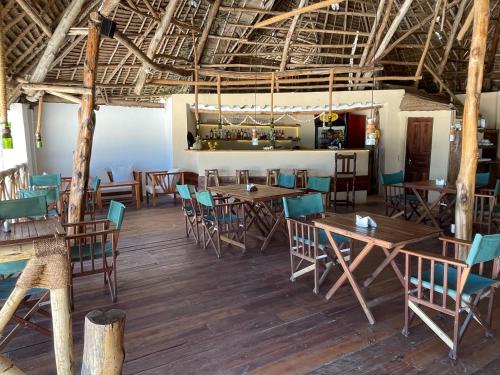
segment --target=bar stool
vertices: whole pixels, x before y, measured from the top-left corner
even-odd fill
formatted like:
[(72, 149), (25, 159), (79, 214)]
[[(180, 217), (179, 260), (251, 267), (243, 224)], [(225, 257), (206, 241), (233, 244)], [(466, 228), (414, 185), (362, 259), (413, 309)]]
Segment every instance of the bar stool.
[[(220, 184), (218, 169), (206, 169), (205, 172), (205, 178), (204, 187), (207, 191), (209, 186), (219, 186)], [(210, 183), (210, 180), (213, 180), (213, 184)]]
[[(337, 202), (347, 207), (352, 206), (353, 212), (355, 209), (355, 191), (356, 169), (356, 153), (350, 154), (343, 154), (335, 153), (334, 160), (333, 192), (333, 204), (335, 212), (337, 208)], [(337, 199), (337, 192), (346, 192), (346, 200), (341, 200)], [(352, 200), (348, 199), (352, 193)], [(339, 186), (342, 189), (345, 185), (345, 189), (339, 190)]]
[(249, 182), (249, 170), (236, 170), (236, 184), (248, 184)]
[(278, 178), (280, 171), (280, 169), (267, 169), (266, 181), (266, 185), (277, 185), (278, 183)]
[(296, 188), (302, 189), (306, 188), (307, 184), (308, 177), (308, 173), (307, 169), (295, 169), (294, 168), (293, 173), (296, 177)]

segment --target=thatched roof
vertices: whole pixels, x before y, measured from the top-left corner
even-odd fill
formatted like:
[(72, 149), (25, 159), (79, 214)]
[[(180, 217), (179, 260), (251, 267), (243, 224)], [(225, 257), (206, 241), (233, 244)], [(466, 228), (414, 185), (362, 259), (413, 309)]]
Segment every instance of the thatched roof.
[[(193, 86), (149, 84), (149, 79), (178, 80), (192, 80), (196, 48), (200, 69), (236, 72), (274, 72), (364, 65), (382, 67), (376, 76), (393, 78), (377, 80), (377, 86), (389, 82), (412, 85), (413, 81), (403, 79), (415, 75), (428, 35), (430, 40), (418, 87), (430, 92), (440, 90), (436, 76), (454, 93), (464, 92), (470, 41), (470, 28), (461, 42), (455, 40), (471, 9), (473, 0), (443, 0), (438, 10), (435, 1), (419, 0), (386, 0), (377, 22), (376, 17), (379, 1), (367, 0), (351, 0), (283, 20), (264, 28), (253, 28), (256, 22), (317, 1), (291, 0), (175, 0), (175, 11), (151, 59), (163, 67), (162, 71), (149, 68), (146, 82), (139, 95), (133, 92), (143, 62), (116, 38), (101, 39), (97, 82), (99, 97), (102, 101), (123, 100), (157, 101), (161, 97), (171, 93), (191, 91)], [(50, 40), (68, 7), (78, 0), (2, 0), (6, 51), (6, 64), (11, 80), (9, 84), (12, 99), (17, 99), (22, 92), (18, 82), (29, 82)], [(83, 61), (86, 39), (86, 27), (89, 14), (100, 7), (102, 0), (85, 1), (51, 64), (42, 82), (66, 85), (82, 85)], [(109, 17), (115, 21), (117, 29), (130, 40), (145, 54), (170, 1), (164, 0), (121, 0)], [(500, 33), (499, 0), (490, 0), (491, 15), (485, 74), (487, 88), (496, 88), (500, 79), (500, 50), (492, 45)], [(410, 5), (387, 44), (373, 63), (369, 62), (372, 46), (382, 44), (406, 2)], [(301, 90), (326, 90), (329, 82), (290, 83), (280, 85), (280, 91)], [(269, 91), (269, 85), (255, 86), (224, 86), (223, 91)], [(345, 89), (354, 82), (346, 79), (334, 89)], [(364, 81), (363, 85), (352, 86), (358, 89), (369, 88), (373, 82)], [(200, 90), (215, 92), (215, 87), (209, 86)], [(433, 29), (429, 32), (435, 14), (437, 18)], [(199, 78), (214, 81), (214, 75)]]

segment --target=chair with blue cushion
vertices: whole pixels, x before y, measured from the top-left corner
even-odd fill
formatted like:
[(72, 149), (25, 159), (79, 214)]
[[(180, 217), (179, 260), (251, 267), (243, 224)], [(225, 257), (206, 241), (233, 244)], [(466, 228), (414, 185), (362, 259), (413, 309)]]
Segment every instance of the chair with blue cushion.
[(199, 242), (199, 225), (200, 217), (198, 214), (195, 202), (194, 195), (196, 193), (196, 189), (194, 185), (181, 184), (177, 184), (176, 187), (180, 197), (182, 205), (182, 210), (185, 218), (185, 222), (186, 236), (189, 237), (191, 233), (195, 239), (197, 246)]
[(90, 180), (89, 187), (86, 193), (86, 214), (89, 215), (91, 220), (95, 220), (95, 215), (96, 209), (98, 205), (97, 198), (97, 192), (99, 189), (101, 183), (101, 179), (96, 176)]
[(414, 213), (418, 215), (419, 202), (417, 197), (413, 194), (407, 194), (406, 190), (402, 185), (404, 182), (404, 175), (403, 171), (386, 174), (381, 174), (381, 181), (384, 188), (384, 198), (386, 209), (386, 216), (395, 217), (403, 216), (407, 220), (411, 219)]
[(215, 200), (211, 193), (207, 191), (195, 192), (202, 231), (202, 238), (203, 248), (207, 248), (210, 243), (219, 259), (221, 256), (221, 240), (230, 245), (236, 246), (242, 249), (244, 254), (246, 250), (246, 225), (245, 202), (235, 202), (219, 201)]
[(489, 184), (490, 177), (490, 173), (488, 172), (479, 172), (481, 173), (476, 173), (475, 182), (476, 189), (477, 188), (486, 188)]
[[(472, 243), (467, 241), (446, 237), (440, 238), (443, 242), (443, 255), (438, 255), (420, 251), (403, 249), (406, 258), (405, 285), (405, 320), (403, 334), (408, 336), (411, 319), (417, 315), (441, 338), (450, 349), (449, 356), (453, 359), (457, 358), (458, 346), (470, 322), (474, 320), (484, 328), (487, 336), (493, 336), (491, 328), (494, 292), (500, 285), (499, 275), (500, 271), (500, 234), (486, 235), (476, 234)], [(430, 309), (453, 318), (453, 333), (449, 336), (422, 308)], [(482, 299), (488, 299), (488, 308), (486, 317), (482, 316), (478, 309), (478, 305)], [(468, 251), (465, 261), (459, 260), (458, 255), (465, 247)], [(466, 315), (461, 324), (461, 316), (464, 312)]]
[[(72, 271), (72, 279), (84, 276), (103, 273), (105, 282), (108, 286), (112, 301), (116, 303), (117, 293), (117, 271), (116, 262), (118, 253), (117, 249), (118, 239), (124, 216), (125, 206), (121, 203), (111, 200), (106, 220), (105, 219), (64, 224), (68, 234), (66, 238), (69, 251), (70, 260)], [(72, 304), (74, 300), (73, 295), (73, 290), (71, 290)]]
[(485, 232), (489, 234), (494, 233), (500, 233), (500, 179), (498, 179), (494, 189), (481, 189), (473, 195), (475, 199), (474, 208), (474, 224), (478, 232), (483, 233)]
[(48, 212), (48, 216), (56, 216), (61, 217), (62, 213), (61, 206), (62, 208), (62, 203), (58, 187), (44, 187), (46, 188), (35, 189), (37, 190), (29, 189), (20, 189), (18, 193), (20, 199), (30, 198), (40, 196), (44, 196), (46, 199), (47, 208)]
[(31, 188), (36, 187), (49, 187), (53, 186), (57, 187), (61, 186), (61, 175), (59, 174), (44, 174), (40, 175), (30, 175), (29, 178), (29, 185)]
[(282, 173), (279, 173), (278, 177), (277, 186), (279, 187), (291, 189), (295, 188), (296, 184), (296, 176), (294, 175), (290, 175)]
[[(323, 217), (325, 210), (321, 193), (313, 193), (297, 197), (284, 197), (283, 202), (289, 235), (290, 244), (291, 274), (290, 280), (293, 282), (298, 277), (310, 272), (314, 272), (314, 293), (318, 295), (319, 289), (335, 262), (335, 257), (330, 248), (330, 244), (324, 230), (316, 228), (311, 220), (317, 218)], [(348, 238), (335, 234), (334, 238), (339, 245), (345, 260), (349, 262), (350, 256), (350, 241)], [(322, 265), (324, 269), (320, 276)]]
[(327, 209), (330, 203), (331, 185), (331, 178), (327, 177), (309, 176), (307, 180), (306, 190), (309, 192), (319, 192), (324, 196), (325, 206)]
[[(27, 328), (32, 329), (44, 335), (51, 336), (51, 330), (40, 324), (39, 318), (35, 323), (32, 318), (41, 315), (50, 318), (50, 312), (44, 309), (45, 305), (49, 304), (49, 290), (41, 289), (29, 289), (26, 295), (17, 309), (12, 318), (14, 325), (10, 331), (4, 333), (0, 340), (0, 351), (8, 344), (21, 328)], [(47, 215), (47, 206), (45, 196), (37, 196), (29, 198), (4, 201), (0, 201), (0, 225), (4, 220), (17, 219), (22, 219), (31, 220), (31, 218), (43, 217)], [(13, 290), (18, 276), (25, 268), (27, 261), (23, 260), (7, 262), (0, 263), (0, 300), (5, 302)]]

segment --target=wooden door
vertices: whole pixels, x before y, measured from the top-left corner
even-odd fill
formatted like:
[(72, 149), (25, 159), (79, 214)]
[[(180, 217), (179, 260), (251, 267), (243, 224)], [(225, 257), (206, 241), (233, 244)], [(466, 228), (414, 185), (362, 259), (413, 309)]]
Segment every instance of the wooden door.
[(420, 117), (418, 118), (408, 118), (406, 140), (405, 171), (405, 181), (413, 181), (428, 180), (430, 167), (432, 141), (433, 119), (431, 118)]
[(347, 121), (347, 148), (359, 148), (363, 149), (365, 146), (366, 120), (366, 116), (364, 115), (349, 114)]

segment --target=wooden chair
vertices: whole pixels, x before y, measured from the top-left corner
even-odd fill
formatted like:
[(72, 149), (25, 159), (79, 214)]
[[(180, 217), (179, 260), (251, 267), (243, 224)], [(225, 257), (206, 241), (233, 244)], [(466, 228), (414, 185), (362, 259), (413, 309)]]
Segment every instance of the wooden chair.
[(296, 184), (295, 188), (303, 189), (306, 188), (308, 181), (308, 173), (307, 169), (293, 169), (293, 174), (296, 178)]
[(179, 171), (179, 169), (172, 169), (168, 171), (163, 171), (145, 172), (146, 184), (146, 201), (149, 205), (149, 197), (152, 196), (153, 207), (157, 206), (156, 205), (158, 195), (173, 195), (174, 201), (175, 201), (177, 193), (176, 185), (179, 183), (182, 184), (184, 183), (184, 173)]
[[(327, 251), (330, 245), (326, 234), (323, 229), (319, 229), (315, 227), (311, 220), (315, 218), (324, 217), (325, 210), (321, 193), (315, 193), (293, 198), (287, 197), (283, 197), (283, 202), (288, 229), (290, 242), (291, 276), (290, 279), (293, 283), (296, 278), (310, 272), (314, 272), (314, 293), (318, 295), (319, 289), (335, 262), (335, 257), (332, 251)], [(351, 242), (348, 238), (333, 233), (337, 243), (341, 244), (342, 253), (346, 261), (349, 261), (350, 255), (350, 248), (344, 247)], [(324, 271), (320, 274), (322, 267)], [(294, 262), (298, 259), (298, 263)]]
[(20, 199), (32, 198), (33, 197), (41, 196), (45, 197), (47, 206), (48, 216), (56, 216), (60, 218), (62, 217), (62, 200), (59, 191), (58, 187), (45, 187), (47, 188), (36, 189), (38, 190), (24, 189), (20, 189), (18, 193)]
[(279, 173), (277, 182), (277, 186), (283, 188), (294, 189), (296, 185), (296, 176), (294, 175), (288, 175), (283, 173)]
[(331, 185), (331, 177), (325, 177), (309, 176), (307, 180), (306, 191), (311, 192), (318, 192), (322, 194), (325, 203), (325, 207), (328, 208), (330, 203)]
[[(105, 171), (110, 182), (116, 182), (135, 181), (139, 182), (139, 194), (142, 200), (143, 195), (142, 184), (142, 172), (134, 169), (131, 167), (113, 167)], [(135, 198), (133, 189), (129, 187), (101, 187), (100, 191), (102, 200), (107, 202), (111, 200), (118, 200), (128, 202), (133, 202)]]
[(236, 170), (236, 184), (248, 184), (249, 182), (249, 170)]
[(61, 175), (59, 174), (44, 174), (40, 175), (30, 175), (29, 178), (29, 186), (33, 188), (34, 187), (48, 187), (57, 186), (57, 187), (61, 186)]
[(91, 220), (95, 220), (95, 214), (97, 206), (98, 208), (97, 196), (97, 192), (100, 186), (101, 180), (99, 177), (96, 176), (92, 178), (89, 188), (86, 193), (86, 210), (85, 214), (89, 215)]
[[(500, 286), (498, 278), (500, 269), (500, 234), (486, 235), (476, 234), (473, 243), (448, 237), (440, 238), (443, 242), (443, 252), (441, 256), (420, 251), (403, 249), (405, 256), (405, 319), (403, 334), (407, 336), (412, 318), (417, 315), (429, 326), (450, 349), (449, 356), (453, 359), (457, 359), (458, 347), (469, 324), (473, 320), (477, 321), (485, 330), (487, 337), (492, 335), (491, 325), (494, 295), (495, 289)], [(423, 311), (422, 306), (453, 317), (453, 332), (450, 336), (440, 327)], [(488, 309), (486, 319), (479, 313), (478, 305), (482, 299), (488, 299)], [(459, 246), (469, 248), (469, 252), (465, 262), (457, 259)], [(466, 317), (460, 326), (461, 313), (466, 313)], [(453, 256), (447, 256), (451, 249)], [(490, 270), (488, 276), (485, 270)]]
[[(29, 290), (11, 319), (15, 324), (10, 331), (2, 335), (0, 342), (0, 350), (3, 350), (10, 341), (11, 341), (21, 328), (25, 328), (32, 329), (46, 336), (51, 336), (51, 330), (42, 325), (39, 319), (34, 320), (38, 315), (46, 317), (50, 319), (50, 312), (44, 308), (49, 304), (50, 299), (49, 290), (36, 288)], [(14, 219), (22, 219), (29, 220), (30, 217), (41, 217), (47, 215), (47, 205), (45, 196), (35, 196), (33, 197), (15, 200), (0, 201), (0, 221)], [(27, 261), (25, 260), (0, 263), (0, 300), (6, 301), (14, 289), (18, 276), (25, 268)]]
[(475, 184), (476, 188), (484, 188), (488, 187), (490, 178), (490, 173), (488, 172), (480, 172), (482, 173), (477, 173), (475, 179)]
[[(334, 211), (336, 211), (338, 202), (344, 205), (347, 207), (352, 206), (353, 212), (355, 209), (355, 197), (356, 165), (356, 153), (350, 154), (345, 154), (335, 153), (334, 160), (333, 192)], [(337, 199), (337, 193), (340, 192), (340, 182), (345, 186), (345, 190), (341, 191), (346, 193), (346, 200), (341, 200)], [(352, 200), (348, 199), (350, 194), (352, 194)]]
[[(208, 187), (212, 186), (219, 186), (220, 184), (220, 180), (219, 176), (218, 169), (208, 169), (206, 170), (205, 171), (205, 177), (204, 186), (205, 190), (208, 190)], [(213, 185), (212, 184), (213, 181)]]
[(202, 238), (203, 248), (207, 248), (210, 243), (219, 259), (221, 256), (221, 241), (238, 247), (242, 249), (244, 254), (246, 250), (246, 223), (245, 202), (221, 203), (217, 203), (213, 196), (207, 191), (204, 191), (195, 193), (198, 206), (202, 231)]
[[(484, 231), (489, 234), (494, 233), (500, 233), (500, 179), (498, 179), (494, 189), (482, 189), (474, 195), (475, 199), (474, 210), (474, 222), (477, 231), (483, 233)], [(483, 229), (486, 228), (486, 231)]]
[(406, 190), (402, 185), (404, 182), (404, 175), (403, 171), (386, 174), (381, 174), (381, 180), (384, 190), (385, 212), (386, 216), (396, 217), (403, 216), (407, 220), (411, 219), (414, 213), (418, 215), (419, 202), (417, 198), (414, 194), (407, 194)]
[(279, 184), (278, 183), (278, 177), (280, 173), (280, 169), (267, 169), (266, 172), (266, 185), (270, 186)]
[[(112, 301), (116, 303), (117, 293), (117, 269), (116, 262), (118, 253), (117, 250), (118, 239), (124, 215), (125, 207), (122, 203), (111, 201), (107, 217), (106, 219), (63, 224), (67, 231), (66, 241), (68, 246), (72, 273), (71, 278), (75, 278), (95, 274), (104, 273), (104, 281), (108, 286)], [(72, 306), (74, 302), (73, 289), (71, 287), (71, 294)]]
[(201, 217), (197, 211), (197, 206), (195, 200), (193, 196), (196, 192), (195, 186), (191, 185), (179, 185), (179, 183), (176, 187), (180, 197), (182, 204), (182, 209), (185, 219), (186, 236), (189, 237), (191, 233), (195, 239), (197, 246), (199, 243), (199, 224)]

